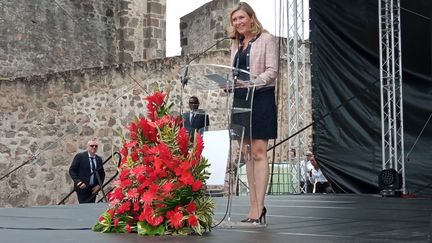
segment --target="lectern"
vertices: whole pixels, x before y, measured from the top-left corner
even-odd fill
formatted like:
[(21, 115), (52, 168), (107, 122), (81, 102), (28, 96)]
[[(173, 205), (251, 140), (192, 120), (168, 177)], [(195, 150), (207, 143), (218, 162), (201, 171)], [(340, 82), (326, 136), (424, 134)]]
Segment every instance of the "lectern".
[[(264, 83), (252, 77), (249, 72), (228, 66), (216, 64), (189, 64), (181, 69), (180, 74), (182, 82), (182, 102), (186, 101), (190, 96), (197, 96), (200, 101), (200, 111), (208, 114), (210, 121), (210, 125), (198, 131), (203, 135), (204, 143), (204, 147), (203, 156), (209, 160), (211, 176), (207, 182), (207, 186), (220, 186), (228, 189), (227, 191), (229, 203), (228, 218), (229, 222), (231, 215), (232, 195), (236, 195), (239, 183), (244, 183), (239, 180), (239, 173), (242, 162), (251, 158), (251, 147), (244, 144), (252, 144), (246, 140), (250, 139), (251, 129), (253, 99), (255, 90)], [(182, 108), (179, 109), (183, 112)]]

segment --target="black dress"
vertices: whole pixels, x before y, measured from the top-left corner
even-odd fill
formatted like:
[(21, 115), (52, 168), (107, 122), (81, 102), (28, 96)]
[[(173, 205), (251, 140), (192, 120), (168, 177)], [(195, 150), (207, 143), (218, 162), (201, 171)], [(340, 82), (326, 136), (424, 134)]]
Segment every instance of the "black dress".
[[(258, 89), (246, 88), (241, 88), (235, 89), (234, 94), (233, 108), (248, 108), (252, 107), (252, 112), (244, 112), (232, 113), (232, 123), (246, 127), (245, 128), (245, 138), (260, 139), (273, 139), (277, 138), (277, 110), (275, 102), (275, 89), (272, 85), (271, 87), (263, 87)], [(247, 48), (239, 50), (240, 56), (234, 59), (240, 63), (237, 67), (244, 70), (248, 70), (249, 57), (248, 53), (250, 52), (251, 44), (249, 44)], [(240, 73), (239, 79), (244, 80), (250, 80), (249, 75), (245, 73)], [(237, 66), (235, 62), (233, 66)]]

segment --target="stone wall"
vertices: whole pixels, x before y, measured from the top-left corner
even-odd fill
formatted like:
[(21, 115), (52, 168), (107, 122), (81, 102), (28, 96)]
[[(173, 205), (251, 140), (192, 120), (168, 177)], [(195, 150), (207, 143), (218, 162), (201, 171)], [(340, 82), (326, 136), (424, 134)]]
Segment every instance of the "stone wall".
[(145, 60), (155, 58), (165, 57), (165, 0), (81, 0), (59, 1), (40, 0), (36, 1), (18, 0), (4, 0), (0, 4), (0, 78), (13, 78), (94, 67), (98, 67), (111, 64)]
[[(105, 159), (120, 146), (120, 140), (113, 131), (124, 127), (137, 115), (143, 115), (146, 111), (144, 97), (157, 88), (163, 90), (171, 90), (170, 101), (175, 103), (174, 110), (179, 112), (181, 100), (183, 100), (186, 108), (187, 97), (200, 92), (186, 87), (182, 98), (178, 73), (185, 60), (180, 58), (168, 58), (130, 64), (117, 65), (71, 71), (0, 81), (0, 166), (1, 176), (36, 155), (35, 163), (28, 164), (0, 182), (0, 207), (11, 207), (52, 204), (58, 203), (72, 188), (72, 182), (68, 174), (68, 168), (75, 153), (85, 150), (86, 142), (95, 136), (100, 142), (99, 153)], [(228, 56), (226, 52), (205, 54), (199, 61), (203, 63), (215, 61), (223, 63)], [(111, 162), (106, 167), (111, 176), (115, 171), (115, 165)], [(77, 202), (74, 194), (67, 203)], [(216, 116), (212, 116), (212, 123), (218, 123)]]
[[(170, 90), (169, 101), (175, 104), (173, 111), (177, 112), (186, 109), (188, 97), (198, 95), (201, 99), (202, 107), (209, 112), (211, 125), (224, 124), (227, 118), (227, 94), (221, 90), (211, 90), (197, 89), (193, 82), (202, 79), (201, 71), (209, 72), (210, 68), (204, 65), (195, 67), (190, 72), (190, 83), (181, 91), (179, 73), (189, 56), (149, 60), (130, 64), (115, 65), (20, 78), (8, 81), (0, 79), (0, 176), (22, 164), (32, 156), (37, 157), (34, 161), (24, 166), (0, 182), (0, 207), (13, 207), (37, 205), (56, 204), (72, 189), (73, 184), (68, 174), (68, 168), (75, 154), (85, 149), (87, 141), (94, 137), (98, 139), (100, 145), (98, 153), (105, 159), (121, 146), (121, 142), (114, 130), (124, 131), (124, 127), (137, 115), (144, 115), (146, 111), (144, 97), (154, 89)], [(282, 60), (281, 76), (278, 84), (279, 92), (278, 107), (279, 125), (279, 141), (287, 137), (286, 106), (287, 92), (286, 61)], [(227, 51), (208, 52), (196, 60), (201, 64), (224, 63), (228, 61), (229, 55)], [(285, 161), (288, 153), (286, 145), (275, 150), (276, 162)], [(109, 176), (115, 173), (115, 162), (110, 162), (105, 167)], [(65, 203), (76, 203), (76, 196), (74, 195)], [(273, 156), (271, 151), (269, 157)]]
[[(229, 11), (233, 7), (240, 1), (238, 0), (214, 0), (204, 5), (190, 13), (180, 18), (180, 37), (182, 50), (182, 54), (185, 55), (193, 53), (199, 53), (206, 49), (217, 41), (225, 37), (228, 37), (228, 27), (230, 26)], [(230, 40), (227, 40), (220, 43), (211, 50), (228, 50), (230, 45)]]

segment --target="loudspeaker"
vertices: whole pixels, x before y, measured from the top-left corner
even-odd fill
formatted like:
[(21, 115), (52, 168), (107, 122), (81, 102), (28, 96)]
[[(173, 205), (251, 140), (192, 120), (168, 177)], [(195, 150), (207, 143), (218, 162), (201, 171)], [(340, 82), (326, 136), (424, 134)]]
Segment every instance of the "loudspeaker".
[(395, 170), (396, 169), (385, 169), (380, 172), (378, 179), (379, 185), (380, 190), (400, 190), (402, 187), (402, 175)]
[(402, 194), (401, 190), (402, 186), (402, 175), (399, 173), (394, 169), (385, 169), (380, 172), (380, 173), (378, 177), (378, 181), (380, 192), (381, 195), (387, 197), (400, 197)]

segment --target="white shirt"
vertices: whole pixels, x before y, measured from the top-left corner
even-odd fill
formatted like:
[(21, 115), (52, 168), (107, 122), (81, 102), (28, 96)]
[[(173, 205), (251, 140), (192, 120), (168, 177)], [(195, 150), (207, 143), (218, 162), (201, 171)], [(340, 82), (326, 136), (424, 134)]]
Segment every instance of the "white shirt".
[(305, 162), (305, 160), (302, 160), (300, 163), (300, 181), (304, 182), (308, 179), (310, 179), (309, 177), (309, 173), (307, 173), (313, 169), (313, 165), (311, 164), (310, 160), (309, 160)]
[(320, 169), (318, 169), (318, 171), (313, 168), (312, 171), (312, 180), (315, 182), (328, 182), (327, 180)]

